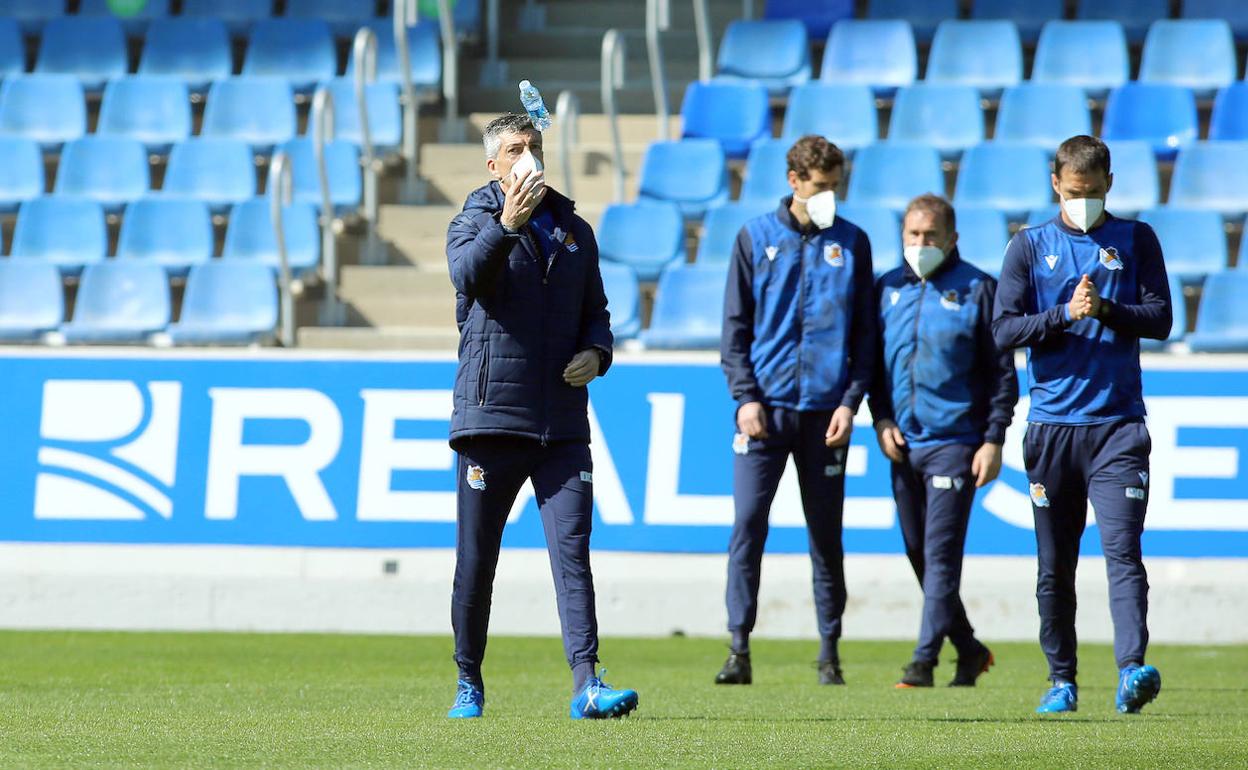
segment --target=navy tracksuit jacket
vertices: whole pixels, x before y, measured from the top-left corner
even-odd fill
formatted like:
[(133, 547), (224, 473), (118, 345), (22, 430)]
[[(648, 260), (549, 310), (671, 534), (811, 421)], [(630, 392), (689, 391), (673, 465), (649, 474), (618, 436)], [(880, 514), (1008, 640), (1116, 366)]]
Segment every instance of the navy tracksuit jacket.
[[(1103, 223), (1086, 234), (1066, 225), (1060, 215), (1046, 224), (1021, 231), (1009, 242), (995, 303), (993, 333), (1001, 348), (1027, 347), (1031, 402), (1024, 452), (1036, 529), (1039, 564), (1037, 594), (1041, 623), (1040, 639), (1054, 680), (1074, 682), (1077, 671), (1075, 623), (1075, 571), (1089, 498), (1094, 505), (1106, 563), (1118, 666), (1143, 663), (1147, 642), (1147, 577), (1141, 555), (1140, 540), (1147, 508), (1150, 440), (1142, 419), (1145, 413), (1139, 357), (1139, 338), (1166, 339), (1171, 329), (1172, 311), (1164, 260), (1156, 236), (1148, 224), (1107, 215)], [(1071, 322), (1066, 307), (1082, 275), (1087, 273), (1108, 305), (1104, 317)]]

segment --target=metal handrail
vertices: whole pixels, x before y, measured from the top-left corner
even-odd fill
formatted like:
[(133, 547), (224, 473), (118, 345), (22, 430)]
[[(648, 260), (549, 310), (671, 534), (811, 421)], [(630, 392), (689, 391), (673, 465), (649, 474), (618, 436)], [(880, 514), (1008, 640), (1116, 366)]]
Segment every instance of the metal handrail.
[(294, 303), (291, 273), (283, 223), (283, 207), (291, 203), (293, 196), (293, 179), (288, 156), (285, 152), (278, 151), (273, 156), (269, 170), (267, 189), (269, 194), (271, 219), (274, 229), (279, 260), (280, 325), (279, 340), (284, 347), (294, 347)]
[(362, 165), (364, 180), (363, 200), (364, 216), (367, 227), (367, 237), (363, 261), (372, 264), (380, 263), (380, 244), (377, 234), (379, 214), (379, 199), (377, 161), (371, 135), (367, 105), (367, 85), (376, 79), (377, 42), (375, 34), (368, 27), (362, 27), (356, 34), (353, 44), (353, 58), (356, 64), (354, 71), (354, 87), (361, 134)]
[(626, 39), (617, 29), (610, 29), (604, 34), (601, 52), (601, 98), (607, 118), (611, 136), (613, 156), (614, 200), (619, 203), (625, 201), (625, 182), (626, 178), (622, 143), (618, 121), (618, 112), (615, 95), (616, 88), (623, 88), (625, 77), (626, 47)]
[(326, 145), (334, 139), (334, 101), (330, 91), (322, 86), (317, 89), (313, 97), (310, 118), (312, 128), (313, 146), (321, 197), (322, 271), (326, 297), (321, 312), (321, 324), (326, 325), (339, 325), (342, 321), (337, 291), (338, 277), (337, 242), (334, 230), (334, 206), (331, 193), (326, 155)]
[(560, 159), (564, 174), (565, 194), (568, 198), (575, 198), (573, 191), (573, 163), (574, 151), (579, 143), (579, 123), (580, 111), (579, 98), (572, 90), (563, 90), (557, 97), (555, 113), (559, 122), (560, 138)]
[(713, 75), (712, 67), (711, 44), (709, 26), (707, 0), (693, 0), (695, 30), (698, 47), (699, 77), (701, 81), (709, 81)]
[(443, 94), (446, 105), (446, 120), (448, 124), (452, 123), (458, 118), (458, 43), (452, 13), (450, 0), (438, 0), (439, 19), (442, 42), (443, 68)]
[(659, 32), (667, 30), (670, 26), (670, 11), (669, 0), (647, 0), (646, 19), (646, 36), (652, 86), (655, 102), (656, 115), (658, 122), (658, 139), (668, 140), (670, 125), (666, 81), (664, 72)]
[(405, 203), (423, 203), (423, 189), (420, 182), (419, 165), (419, 101), (412, 81), (410, 49), (407, 32), (408, 27), (416, 23), (416, 0), (394, 0), (393, 33), (400, 72), (401, 98), (403, 109), (403, 125), (401, 154), (405, 162), (402, 196)]

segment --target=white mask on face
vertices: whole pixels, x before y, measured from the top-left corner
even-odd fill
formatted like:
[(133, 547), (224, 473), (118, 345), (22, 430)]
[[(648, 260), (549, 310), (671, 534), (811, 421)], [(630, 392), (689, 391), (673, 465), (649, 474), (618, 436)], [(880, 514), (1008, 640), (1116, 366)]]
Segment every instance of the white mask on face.
[(926, 278), (942, 264), (946, 257), (945, 252), (938, 247), (927, 245), (921, 246), (905, 246), (903, 250), (904, 258), (916, 275), (922, 278)]
[(836, 199), (834, 191), (822, 191), (808, 198), (802, 198), (794, 193), (794, 201), (805, 205), (807, 213), (816, 227), (821, 230), (832, 226), (835, 220), (836, 208)]
[[(543, 171), (544, 167), (541, 161), (532, 154), (527, 149), (515, 163), (512, 168), (512, 182), (518, 179), (527, 172), (539, 173)], [(534, 189), (540, 189), (541, 184), (538, 184)]]
[(1062, 199), (1062, 208), (1070, 219), (1080, 230), (1087, 232), (1103, 213), (1105, 200), (1096, 198), (1080, 198), (1078, 199)]

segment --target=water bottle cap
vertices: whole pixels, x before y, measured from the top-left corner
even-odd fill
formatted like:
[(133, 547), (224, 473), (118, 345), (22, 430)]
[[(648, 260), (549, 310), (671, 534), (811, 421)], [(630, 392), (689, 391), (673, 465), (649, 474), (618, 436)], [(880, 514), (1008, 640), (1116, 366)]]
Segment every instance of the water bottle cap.
[(531, 87), (530, 81), (528, 79), (520, 81), (519, 85), (520, 89), (527, 89)]

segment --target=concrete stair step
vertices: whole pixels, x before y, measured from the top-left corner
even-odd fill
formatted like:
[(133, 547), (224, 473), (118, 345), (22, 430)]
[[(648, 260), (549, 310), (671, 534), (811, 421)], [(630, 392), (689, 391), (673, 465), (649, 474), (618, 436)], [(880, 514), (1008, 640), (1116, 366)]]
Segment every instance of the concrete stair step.
[(453, 325), (449, 328), (437, 327), (385, 327), (381, 328), (359, 327), (302, 327), (297, 330), (297, 342), (300, 347), (315, 349), (346, 350), (427, 350), (454, 351), (458, 344), (458, 332)]
[[(588, 19), (603, 28), (614, 27), (644, 29), (646, 16), (644, 2), (622, 2), (618, 0), (565, 0), (561, 2), (544, 2), (547, 28), (583, 27)], [(722, 25), (731, 19), (740, 18), (743, 4), (737, 0), (709, 0), (708, 5), (708, 15), (712, 25)], [(670, 3), (671, 30), (692, 30), (694, 19), (693, 3), (676, 1)], [(504, 19), (511, 18), (503, 14)]]
[[(591, 79), (575, 79), (567, 77), (576, 73), (572, 72), (559, 79), (538, 83), (545, 98), (549, 99), (552, 107), (560, 91), (571, 90), (576, 93), (583, 113), (603, 113), (600, 87), (596, 76)], [(520, 109), (518, 94), (512, 86), (504, 87), (478, 87), (461, 93), (461, 110), (469, 112), (496, 112), (502, 107)], [(629, 81), (626, 87), (617, 92), (617, 109), (623, 114), (646, 115), (654, 116), (655, 110), (653, 93), (648, 79)], [(669, 72), (668, 77), (668, 99), (671, 114), (678, 115), (685, 88), (694, 76), (677, 81)]]
[[(650, 114), (622, 114), (618, 116), (621, 140), (626, 146), (635, 145), (643, 148), (658, 137), (658, 120), (651, 109)], [(577, 123), (582, 146), (601, 146), (609, 148), (611, 139), (610, 122), (605, 114), (586, 112), (582, 103), (582, 113)], [(474, 112), (468, 116), (469, 132), (478, 143), (485, 125), (502, 113), (496, 112)], [(676, 104), (676, 113), (669, 117), (669, 136), (678, 137), (681, 124)], [(552, 148), (558, 141), (558, 131), (553, 129), (546, 141)]]
[[(531, 80), (541, 91), (551, 107), (558, 92), (551, 84), (573, 81), (592, 84), (599, 89), (601, 80), (600, 60), (597, 56), (574, 58), (546, 56), (537, 58), (523, 57), (512, 57), (507, 59), (509, 80), (519, 81), (523, 79)], [(677, 59), (664, 55), (664, 73), (668, 80), (686, 82), (697, 79), (699, 74), (695, 46), (694, 59)], [(647, 85), (651, 82), (648, 64), (633, 65), (631, 61), (625, 72), (627, 85)], [(463, 63), (461, 70), (461, 84), (478, 83), (482, 65), (480, 61), (468, 60)], [(506, 88), (509, 93), (515, 90), (514, 101), (519, 108), (519, 95), (515, 84), (508, 83)]]
[[(483, 147), (476, 143), (438, 144), (434, 143), (423, 146), (421, 166), (422, 172), (426, 177), (436, 179), (446, 176), (477, 176), (484, 182), (488, 175)], [(578, 175), (610, 175), (613, 170), (613, 151), (609, 140), (588, 140), (576, 143), (572, 157), (573, 167)], [(553, 129), (544, 142), (545, 159), (549, 177), (553, 179), (556, 173), (562, 174), (560, 133)], [(626, 169), (638, 169), (649, 141), (623, 144), (624, 165)], [(652, 121), (653, 128), (657, 132), (657, 124)]]
[(429, 271), (406, 265), (347, 265), (342, 268), (339, 286), (339, 294), (342, 299), (352, 302), (360, 300), (391, 299), (415, 302), (429, 299), (436, 301), (450, 293), (452, 306), (454, 290), (445, 271)]
[(375, 297), (348, 303), (347, 325), (373, 327), (425, 327), (441, 329), (455, 329), (455, 295), (448, 282), (446, 289), (441, 294), (399, 299)]

